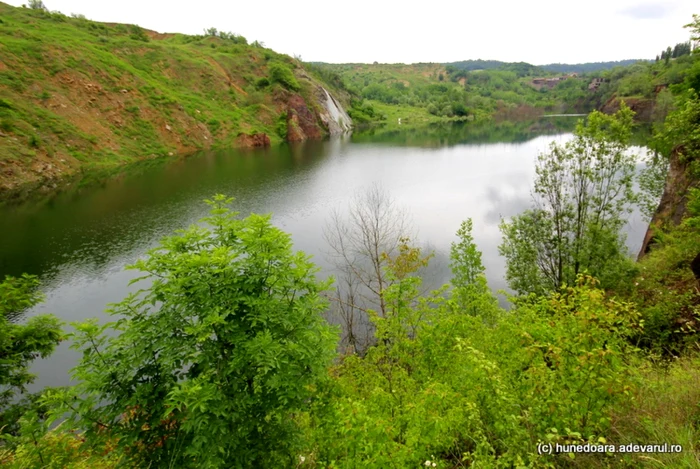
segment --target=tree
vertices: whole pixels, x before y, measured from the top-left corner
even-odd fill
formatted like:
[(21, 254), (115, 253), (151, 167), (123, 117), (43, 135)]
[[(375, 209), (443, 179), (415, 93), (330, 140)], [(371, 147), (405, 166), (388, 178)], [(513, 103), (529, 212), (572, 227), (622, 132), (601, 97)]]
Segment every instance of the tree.
[(393, 282), (386, 277), (386, 266), (389, 260), (399, 254), (399, 247), (404, 239), (410, 238), (410, 229), (407, 212), (398, 207), (386, 190), (375, 184), (365, 192), (356, 194), (350, 206), (347, 217), (342, 216), (338, 211), (334, 212), (324, 229), (324, 236), (329, 248), (327, 255), (328, 259), (336, 269), (339, 280), (335, 295), (333, 299), (344, 327), (344, 342), (352, 352), (365, 350), (372, 340), (372, 330), (367, 315), (367, 310), (374, 309), (380, 317), (386, 316), (387, 306), (384, 301), (383, 293)]
[(23, 311), (37, 304), (43, 299), (37, 288), (39, 283), (36, 277), (27, 275), (16, 278), (8, 276), (0, 285), (0, 365), (0, 427), (0, 432), (13, 433), (17, 430), (17, 420), (26, 407), (29, 401), (22, 401), (9, 404), (16, 398), (18, 393), (25, 394), (27, 385), (34, 381), (35, 376), (28, 371), (33, 360), (38, 357), (45, 357), (51, 354), (62, 338), (61, 323), (55, 316), (45, 315), (32, 317), (24, 324), (18, 324), (13, 322)]
[(29, 8), (35, 10), (48, 11), (48, 9), (45, 5), (42, 0), (29, 0), (28, 3)]
[(556, 290), (564, 284), (572, 285), (578, 274), (586, 272), (599, 278), (604, 287), (609, 287), (621, 273), (617, 270), (626, 266), (626, 248), (621, 230), (636, 198), (632, 188), (636, 162), (633, 154), (627, 151), (631, 133), (633, 112), (624, 105), (614, 116), (608, 116), (596, 111), (591, 113), (586, 123), (580, 122), (571, 141), (563, 145), (552, 143), (548, 152), (542, 153), (538, 157), (533, 195), (534, 205), (532, 209), (500, 224), (504, 239), (498, 250), (506, 258), (507, 268), (506, 277), (511, 288), (520, 293), (544, 293)]
[(453, 276), (451, 281), (453, 288), (452, 297), (455, 301), (455, 309), (457, 313), (479, 316), (488, 320), (492, 320), (498, 307), (496, 299), (490, 292), (485, 275), (485, 269), (481, 260), (481, 253), (474, 242), (472, 232), (473, 224), (470, 218), (461, 223), (459, 230), (457, 231), (458, 241), (451, 244), (450, 255), (450, 266)]
[[(323, 378), (334, 354), (337, 335), (321, 316), (327, 304), (320, 294), (331, 282), (318, 282), (313, 274), (318, 270), (303, 252), (292, 253), (291, 236), (270, 225), (270, 216), (253, 215), (239, 220), (226, 207), (232, 200), (218, 195), (208, 202), (212, 214), (203, 220), (209, 227), (194, 226), (169, 238), (130, 268), (143, 272), (152, 284), (113, 306), (108, 312), (120, 319), (103, 327), (92, 321), (76, 325), (75, 346), (84, 354), (73, 375), (80, 383), (69, 391), (55, 392), (49, 399), (58, 404), (57, 417), (68, 411), (71, 423), (84, 430), (87, 440), (121, 446), (141, 467), (293, 467), (296, 454), (296, 424), (292, 416), (309, 405), (314, 386)], [(107, 328), (119, 335), (105, 335)]]
[(694, 166), (693, 170), (700, 175), (700, 170), (697, 166), (700, 159), (700, 127), (698, 123), (700, 119), (700, 98), (696, 90), (692, 89), (676, 101), (677, 109), (670, 113), (666, 119), (663, 128), (655, 137), (655, 142), (664, 155), (669, 156), (675, 151), (686, 162)]

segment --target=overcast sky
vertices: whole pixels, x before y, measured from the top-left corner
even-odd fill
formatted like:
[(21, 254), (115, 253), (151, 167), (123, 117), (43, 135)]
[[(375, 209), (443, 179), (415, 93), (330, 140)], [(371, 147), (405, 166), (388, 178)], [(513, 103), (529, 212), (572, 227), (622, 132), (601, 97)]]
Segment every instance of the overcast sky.
[[(304, 61), (386, 63), (446, 62), (480, 58), (507, 61), (523, 61), (538, 65), (556, 62), (573, 63), (643, 58), (653, 59), (665, 47), (689, 40), (689, 32), (682, 26), (692, 21), (692, 13), (700, 13), (700, 2), (687, 0), (560, 0), (410, 1), (354, 0), (341, 2), (313, 0), (228, 1), (224, 0), (171, 1), (159, 0), (43, 0), (47, 7), (67, 14), (79, 13), (95, 21), (133, 23), (155, 31), (201, 34), (204, 28), (212, 27), (241, 34), (251, 42), (257, 39), (277, 52), (300, 56)], [(2, 0), (18, 7), (27, 0)]]

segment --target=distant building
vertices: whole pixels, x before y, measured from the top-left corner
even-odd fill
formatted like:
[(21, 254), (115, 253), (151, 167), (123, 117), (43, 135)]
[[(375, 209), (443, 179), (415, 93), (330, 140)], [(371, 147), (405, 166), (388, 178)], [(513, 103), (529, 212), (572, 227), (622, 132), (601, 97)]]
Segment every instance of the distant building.
[(544, 86), (549, 87), (547, 88), (552, 88), (557, 85), (557, 84), (570, 78), (573, 78), (577, 76), (576, 74), (569, 74), (564, 76), (543, 78), (536, 78), (532, 79), (531, 84), (538, 89)]

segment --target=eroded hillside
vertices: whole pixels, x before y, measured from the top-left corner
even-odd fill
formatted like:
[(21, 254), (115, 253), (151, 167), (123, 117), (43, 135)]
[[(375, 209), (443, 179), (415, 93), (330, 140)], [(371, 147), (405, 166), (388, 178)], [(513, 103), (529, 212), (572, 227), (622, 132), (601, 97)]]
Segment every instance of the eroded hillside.
[(268, 49), (256, 42), (250, 45), (240, 36), (211, 30), (201, 36), (156, 33), (131, 25), (99, 23), (54, 12), (11, 7), (0, 2), (0, 193), (11, 193), (26, 187), (52, 187), (58, 179), (86, 167), (121, 165), (135, 160), (187, 153), (213, 147), (242, 146), (263, 146), (287, 140), (314, 138), (342, 130), (350, 125), (337, 111), (350, 97), (323, 82), (296, 60)]

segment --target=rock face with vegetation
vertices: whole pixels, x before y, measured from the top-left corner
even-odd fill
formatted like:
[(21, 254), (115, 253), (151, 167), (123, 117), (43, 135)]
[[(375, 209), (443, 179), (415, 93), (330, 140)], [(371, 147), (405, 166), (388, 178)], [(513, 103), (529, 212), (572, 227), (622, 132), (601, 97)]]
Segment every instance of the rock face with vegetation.
[(135, 160), (187, 153), (209, 148), (239, 146), (264, 146), (281, 142), (316, 138), (350, 129), (352, 122), (342, 109), (349, 100), (348, 94), (307, 71), (299, 61), (266, 48), (256, 42), (250, 44), (241, 36), (210, 29), (200, 36), (155, 33), (133, 25), (92, 22), (78, 15), (69, 16), (39, 8), (16, 8), (0, 3), (0, 193), (15, 191), (21, 186), (52, 186), (56, 180), (85, 168), (118, 165)]

